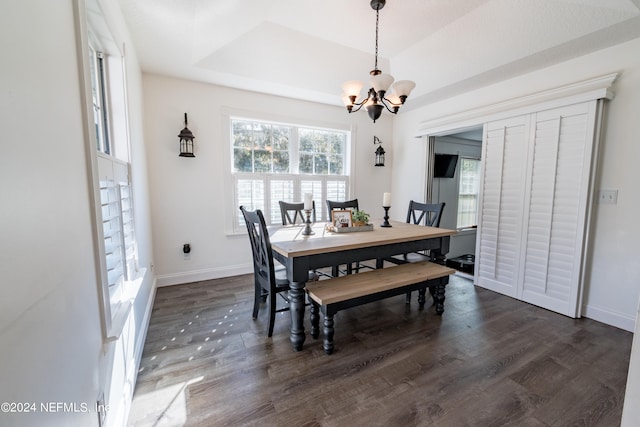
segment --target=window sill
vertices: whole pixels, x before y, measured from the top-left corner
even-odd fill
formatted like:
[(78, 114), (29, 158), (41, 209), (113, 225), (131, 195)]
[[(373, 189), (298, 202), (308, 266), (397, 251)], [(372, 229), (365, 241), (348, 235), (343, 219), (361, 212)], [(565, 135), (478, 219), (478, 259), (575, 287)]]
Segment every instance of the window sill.
[(468, 228), (463, 228), (457, 229), (457, 234), (455, 235), (466, 235), (475, 234), (477, 231), (477, 227), (466, 227)]
[(146, 268), (144, 268), (139, 270), (136, 278), (130, 281), (125, 281), (124, 285), (125, 291), (125, 295), (117, 306), (112, 306), (111, 311), (111, 319), (110, 326), (105, 339), (105, 342), (112, 342), (118, 340), (121, 336), (125, 325), (133, 308), (133, 304), (137, 296), (146, 275)]

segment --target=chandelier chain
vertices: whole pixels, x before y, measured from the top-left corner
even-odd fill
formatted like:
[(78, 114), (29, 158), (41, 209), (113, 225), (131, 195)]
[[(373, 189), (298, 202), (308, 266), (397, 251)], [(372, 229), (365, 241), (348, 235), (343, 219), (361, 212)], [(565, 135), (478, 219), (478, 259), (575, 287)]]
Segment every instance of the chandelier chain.
[(378, 41), (379, 21), (379, 9), (380, 8), (376, 9), (376, 26), (375, 47), (375, 57), (374, 70), (378, 70)]

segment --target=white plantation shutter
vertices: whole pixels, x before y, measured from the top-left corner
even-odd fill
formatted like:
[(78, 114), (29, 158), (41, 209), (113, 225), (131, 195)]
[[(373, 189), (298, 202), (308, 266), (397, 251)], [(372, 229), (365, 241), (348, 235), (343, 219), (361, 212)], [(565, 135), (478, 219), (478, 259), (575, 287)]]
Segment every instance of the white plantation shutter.
[(114, 180), (104, 180), (100, 182), (100, 192), (104, 242), (107, 279), (109, 290), (110, 299), (112, 304), (119, 302), (122, 296), (122, 285), (124, 281), (125, 263), (124, 246), (122, 229), (119, 190), (117, 185)]
[(270, 182), (270, 199), (273, 201), (270, 205), (270, 210), (271, 224), (278, 224), (282, 222), (282, 217), (278, 201), (290, 202), (294, 202), (294, 181), (290, 179), (272, 179)]
[(137, 252), (135, 234), (134, 223), (133, 200), (131, 186), (129, 183), (119, 183), (119, 192), (121, 207), (121, 213), (124, 249), (125, 263), (125, 280), (132, 280), (136, 277), (138, 269), (137, 260)]
[(595, 102), (576, 105), (535, 114), (535, 136), (533, 142), (533, 154), (526, 240), (524, 259), (524, 273), (521, 299), (572, 316), (576, 315), (580, 287), (585, 217), (587, 209), (589, 176), (593, 144), (594, 110)]
[(516, 118), (487, 124), (484, 148), (484, 171), (482, 181), (483, 190), (477, 255), (478, 285), (511, 296), (515, 296), (519, 264), (518, 257), (522, 227), (523, 205), (523, 189), (525, 182), (524, 168), (521, 166), (526, 163), (527, 143), (529, 125), (526, 117)]
[(108, 286), (108, 295), (112, 314), (117, 312), (120, 307), (127, 304), (125, 284), (136, 278), (138, 272), (136, 240), (135, 238), (133, 201), (130, 180), (129, 164), (99, 153), (98, 158), (102, 232), (105, 256), (105, 281)]
[[(349, 176), (323, 175), (266, 174), (237, 173), (233, 175), (235, 194), (235, 205), (244, 207), (250, 210), (261, 209), (265, 214), (265, 219), (268, 225), (274, 225), (281, 224), (281, 217), (279, 201), (296, 202), (302, 201), (304, 193), (312, 193), (315, 201), (317, 221), (327, 221), (325, 200), (345, 200), (347, 196)], [(235, 228), (242, 231), (245, 226), (241, 212), (237, 208)]]
[(594, 146), (597, 139), (595, 132), (597, 115), (600, 111), (597, 100), (486, 124), (483, 163), (483, 190), (477, 248), (477, 284), (481, 286), (572, 317), (579, 316), (586, 228), (589, 206)]

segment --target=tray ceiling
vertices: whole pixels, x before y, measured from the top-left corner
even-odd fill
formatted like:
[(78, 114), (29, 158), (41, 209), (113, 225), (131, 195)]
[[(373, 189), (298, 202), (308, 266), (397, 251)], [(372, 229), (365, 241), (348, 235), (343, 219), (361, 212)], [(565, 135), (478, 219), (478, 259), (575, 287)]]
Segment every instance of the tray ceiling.
[[(120, 0), (120, 5), (132, 37), (143, 71), (340, 106), (342, 81), (356, 79), (367, 81), (374, 62), (375, 13), (367, 0), (326, 0), (322, 2), (303, 0)], [(412, 79), (418, 84), (404, 109), (412, 108), (617, 44), (640, 36), (640, 0), (389, 0), (380, 13), (379, 68), (399, 79)]]

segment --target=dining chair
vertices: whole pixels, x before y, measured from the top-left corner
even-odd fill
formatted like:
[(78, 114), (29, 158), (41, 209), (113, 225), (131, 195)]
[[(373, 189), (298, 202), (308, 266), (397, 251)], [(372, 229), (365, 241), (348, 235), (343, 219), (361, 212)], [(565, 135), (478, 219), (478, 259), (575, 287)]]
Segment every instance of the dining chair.
[[(410, 200), (407, 215), (406, 222), (424, 226), (439, 227), (443, 211), (445, 206), (444, 202), (435, 204), (421, 203)], [(411, 252), (386, 258), (383, 260), (397, 265), (416, 262), (429, 261), (441, 263), (441, 259), (442, 255), (439, 251), (433, 250), (426, 253), (416, 252)], [(410, 303), (411, 293), (406, 294), (406, 303)]]
[[(279, 202), (282, 220), (282, 225), (303, 224), (306, 220), (306, 215), (304, 212), (304, 202), (295, 203), (280, 201)], [(316, 221), (316, 216), (315, 201), (313, 201), (311, 215), (311, 220), (314, 224)], [(332, 275), (319, 270), (315, 270), (311, 273), (318, 275), (321, 275), (327, 277), (332, 277)], [(276, 271), (279, 269), (276, 266)]]
[[(274, 265), (273, 254), (267, 226), (261, 210), (249, 211), (242, 206), (240, 208), (246, 224), (253, 255), (254, 279), (254, 296), (253, 319), (257, 319), (261, 302), (268, 301), (269, 313), (267, 336), (272, 337), (276, 313), (289, 310), (289, 298), (287, 293), (290, 289), (290, 284), (287, 278), (285, 269), (276, 269)], [(277, 309), (277, 294), (284, 299), (287, 306)], [(317, 280), (317, 276), (310, 276), (308, 281)]]
[[(417, 202), (410, 200), (407, 215), (406, 222), (424, 226), (439, 227), (445, 203), (430, 204)], [(394, 256), (393, 258), (402, 260), (408, 262), (419, 262), (427, 260), (432, 261), (438, 261), (439, 254), (432, 250), (432, 253), (426, 254), (415, 252)]]
[(326, 200), (327, 208), (328, 210), (329, 220), (331, 220), (331, 211), (335, 209), (345, 210), (348, 209), (359, 209), (358, 202), (358, 198), (352, 200), (346, 201), (336, 201)]
[[(282, 220), (282, 225), (299, 224), (305, 223), (306, 219), (306, 215), (304, 212), (304, 202), (294, 203), (287, 202), (283, 201), (279, 201), (280, 208)], [(316, 222), (316, 216), (315, 201), (313, 201), (311, 216), (310, 220), (314, 223)]]
[[(358, 198), (346, 201), (336, 201), (326, 200), (326, 205), (327, 205), (329, 221), (332, 221), (331, 212), (334, 210), (359, 210)], [(354, 268), (351, 264), (347, 264), (345, 273), (350, 274), (354, 271), (358, 272), (362, 268), (366, 268), (375, 269), (375, 268), (359, 262), (356, 262)], [(337, 277), (340, 271), (338, 266), (334, 266), (332, 269), (332, 274)]]

